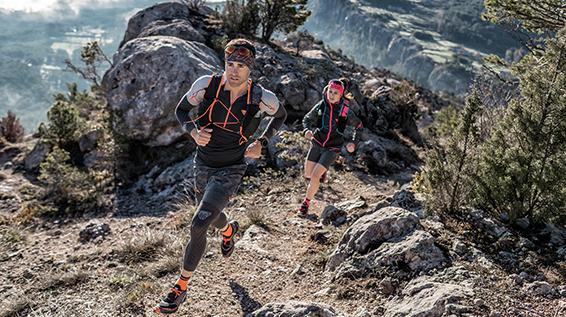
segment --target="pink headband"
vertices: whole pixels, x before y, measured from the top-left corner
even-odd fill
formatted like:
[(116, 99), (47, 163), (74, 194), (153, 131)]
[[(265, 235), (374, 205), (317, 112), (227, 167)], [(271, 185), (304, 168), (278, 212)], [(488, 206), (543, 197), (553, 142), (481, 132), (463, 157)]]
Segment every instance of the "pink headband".
[(328, 84), (329, 88), (332, 88), (338, 90), (342, 95), (344, 92), (344, 88), (341, 82), (334, 80), (330, 80)]

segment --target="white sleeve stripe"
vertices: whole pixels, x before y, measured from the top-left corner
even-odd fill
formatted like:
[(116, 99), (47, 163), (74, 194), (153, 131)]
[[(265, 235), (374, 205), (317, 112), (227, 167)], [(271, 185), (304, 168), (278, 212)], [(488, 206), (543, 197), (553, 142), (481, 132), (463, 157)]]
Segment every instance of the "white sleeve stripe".
[(199, 77), (192, 85), (190, 89), (185, 95), (187, 99), (187, 101), (193, 105), (196, 105), (201, 102), (204, 98), (204, 93), (212, 76), (210, 75), (206, 75)]
[(273, 92), (270, 91), (262, 87), (262, 92), (261, 103), (263, 103), (264, 104), (266, 109), (261, 110), (268, 114), (272, 115), (276, 113), (279, 107), (279, 103), (278, 99)]

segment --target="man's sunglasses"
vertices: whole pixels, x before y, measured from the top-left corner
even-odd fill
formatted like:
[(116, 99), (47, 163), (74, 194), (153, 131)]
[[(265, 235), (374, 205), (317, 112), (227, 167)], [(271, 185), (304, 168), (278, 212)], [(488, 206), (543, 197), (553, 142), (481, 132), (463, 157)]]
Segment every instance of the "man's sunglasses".
[(253, 56), (253, 52), (249, 49), (245, 47), (233, 45), (230, 45), (225, 48), (225, 53), (230, 55), (234, 53), (235, 53), (238, 55), (246, 57), (251, 56)]

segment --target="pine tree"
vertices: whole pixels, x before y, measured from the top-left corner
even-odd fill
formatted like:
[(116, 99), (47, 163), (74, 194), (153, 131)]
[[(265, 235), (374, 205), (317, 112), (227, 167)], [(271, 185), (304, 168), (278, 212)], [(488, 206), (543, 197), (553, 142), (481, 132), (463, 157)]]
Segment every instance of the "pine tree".
[(485, 146), (485, 150), (481, 158), (478, 199), (482, 200), (483, 205), (488, 206), (494, 211), (507, 213), (514, 219), (527, 216), (534, 220), (562, 222), (566, 221), (566, 29), (562, 29), (553, 39), (548, 39), (545, 51), (539, 54), (531, 53), (512, 68), (520, 80), (521, 98), (511, 101), (504, 118), (496, 128), (490, 139)]
[(455, 132), (451, 136), (445, 149), (438, 146), (430, 152), (428, 157), (424, 175), (425, 181), (425, 186), (431, 195), (431, 203), (433, 208), (448, 212), (458, 211), (461, 206), (470, 202), (474, 191), (474, 181), (475, 175), (477, 151), (479, 143), (479, 137), (477, 125), (478, 118), (481, 113), (482, 104), (475, 90), (468, 97), (464, 108), (458, 122), (458, 126)]

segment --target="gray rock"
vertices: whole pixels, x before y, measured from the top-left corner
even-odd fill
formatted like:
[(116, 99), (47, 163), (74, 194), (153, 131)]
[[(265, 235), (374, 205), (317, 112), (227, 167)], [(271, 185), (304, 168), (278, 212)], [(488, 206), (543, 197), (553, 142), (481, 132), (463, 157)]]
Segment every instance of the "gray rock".
[(191, 83), (202, 75), (210, 74), (221, 69), (221, 63), (214, 51), (203, 44), (198, 42), (189, 42), (173, 37), (165, 37), (159, 36), (134, 39), (125, 44), (114, 57), (114, 65), (105, 74), (102, 83), (105, 89), (109, 106), (115, 114), (114, 130), (120, 135), (130, 140), (136, 140), (146, 145), (153, 146), (166, 146), (177, 140), (184, 133), (173, 114), (177, 103), (190, 87)]
[(518, 285), (522, 285), (524, 281), (524, 279), (520, 276), (516, 274), (513, 274), (509, 275), (509, 277), (514, 283)]
[(551, 224), (546, 224), (544, 228), (539, 235), (543, 235), (548, 237), (548, 240), (550, 244), (556, 247), (564, 247), (566, 244), (566, 228), (559, 226)]
[(432, 282), (428, 280), (431, 278), (427, 276), (422, 276), (415, 279), (408, 284), (402, 292), (402, 296), (391, 301), (385, 305), (386, 310), (384, 316), (387, 317), (409, 317), (426, 316), (432, 317), (437, 316), (439, 317), (445, 314), (455, 313), (452, 310), (462, 311), (468, 308), (464, 305), (452, 306), (460, 303), (464, 300), (473, 296), (473, 289), (456, 284)]
[(32, 171), (38, 168), (43, 161), (45, 159), (51, 148), (49, 144), (40, 142), (38, 142), (29, 154), (27, 154), (24, 160), (24, 166), (27, 171)]
[(165, 21), (161, 20), (153, 22), (144, 28), (137, 38), (153, 36), (169, 36), (178, 38), (183, 40), (200, 42), (204, 43), (205, 39), (203, 35), (197, 30), (193, 27), (189, 21), (180, 19), (176, 19), (172, 21)]
[(326, 271), (336, 271), (336, 277), (342, 276), (363, 275), (373, 271), (401, 265), (405, 268), (414, 271), (425, 271), (443, 266), (446, 260), (442, 252), (434, 243), (434, 239), (428, 232), (417, 230), (420, 226), (417, 217), (412, 213), (403, 209), (392, 207), (386, 207), (359, 219), (346, 231), (337, 247), (330, 257), (326, 267)]
[(518, 245), (519, 248), (526, 250), (532, 250), (536, 248), (536, 245), (530, 240), (526, 238), (522, 237), (520, 237)]
[(140, 33), (149, 25), (156, 21), (162, 20), (163, 21), (184, 20), (189, 19), (190, 13), (187, 7), (179, 3), (168, 2), (155, 5), (143, 10), (137, 12), (134, 16), (129, 19), (127, 28), (123, 39), (119, 46), (120, 49), (123, 46), (129, 41), (139, 36)]
[(94, 223), (90, 223), (83, 229), (79, 233), (79, 241), (83, 243), (96, 240), (97, 239), (102, 239), (111, 233), (110, 226), (105, 223), (98, 224)]
[(526, 272), (523, 271), (519, 273), (519, 277), (524, 281), (532, 281), (534, 280), (533, 277)]
[(402, 189), (394, 193), (392, 200), (391, 207), (398, 207), (409, 210), (416, 213), (420, 218), (424, 218), (424, 197), (411, 191), (407, 189)]
[(280, 77), (277, 86), (277, 90), (282, 94), (285, 104), (290, 106), (297, 110), (308, 110), (303, 108), (304, 107), (303, 103), (305, 102), (306, 98), (306, 92), (305, 88), (307, 85), (298, 76), (293, 73), (288, 73)]
[(327, 225), (331, 224), (337, 227), (347, 222), (347, 213), (343, 210), (332, 205), (327, 205), (324, 209), (321, 214), (320, 218), (321, 222), (323, 225)]
[(466, 244), (459, 240), (454, 240), (452, 247), (452, 249), (456, 254), (461, 255), (461, 256), (466, 254), (468, 252), (468, 248)]
[(398, 286), (398, 281), (390, 277), (386, 277), (381, 280), (379, 284), (380, 288), (380, 291), (385, 295), (390, 295), (394, 294)]
[(566, 285), (562, 285), (557, 288), (557, 290), (558, 294), (563, 297), (566, 297)]
[[(358, 149), (357, 150), (358, 156), (357, 160), (361, 163), (367, 165), (370, 169), (383, 174), (400, 172), (404, 168), (409, 167), (413, 164), (418, 162), (418, 158), (414, 152), (410, 148), (405, 145), (377, 135), (368, 134), (362, 137), (362, 141), (358, 145)], [(402, 158), (402, 160), (395, 160), (396, 156)]]
[(246, 250), (258, 253), (264, 255), (270, 254), (269, 252), (260, 247), (259, 243), (262, 239), (264, 237), (269, 234), (265, 229), (259, 226), (255, 225), (251, 225), (244, 233), (241, 239), (236, 242), (237, 247)]
[(312, 234), (310, 239), (320, 244), (326, 244), (328, 241), (328, 237), (330, 236), (330, 232), (326, 230), (319, 230)]
[(287, 131), (284, 131), (278, 135), (271, 138), (268, 145), (268, 151), (271, 162), (280, 170), (284, 170), (290, 168), (298, 168), (301, 166), (302, 162), (308, 151), (308, 147), (301, 146), (296, 138), (303, 138), (298, 134)]
[(345, 201), (338, 204), (336, 206), (341, 209), (345, 211), (349, 212), (355, 209), (363, 208), (367, 205), (365, 200), (362, 196), (358, 196), (358, 197), (352, 200)]
[(552, 296), (556, 295), (556, 291), (549, 283), (542, 281), (535, 281), (531, 283), (529, 283), (524, 285), (523, 289), (528, 293), (540, 296)]
[(88, 168), (92, 168), (102, 161), (105, 157), (104, 153), (101, 151), (96, 150), (89, 152), (84, 155), (84, 165)]
[(79, 138), (79, 145), (81, 152), (85, 153), (86, 152), (92, 151), (96, 146), (98, 142), (98, 139), (102, 136), (102, 132), (99, 130), (93, 130), (86, 133)]
[(172, 186), (179, 183), (184, 180), (190, 179), (194, 177), (194, 157), (190, 157), (174, 165), (169, 167), (162, 172), (157, 176), (153, 182), (153, 185), (156, 190), (161, 190), (168, 186)]
[(530, 223), (529, 219), (525, 217), (526, 218), (520, 218), (516, 220), (516, 225), (522, 229), (525, 230), (529, 228), (530, 224)]
[(491, 218), (482, 211), (477, 209), (473, 209), (468, 214), (470, 218), (474, 223), (478, 227), (485, 232), (490, 235), (497, 238), (501, 237), (508, 232), (506, 228)]
[(485, 301), (481, 299), (474, 299), (473, 303), (474, 303), (475, 306), (480, 307), (485, 306)]
[(420, 227), (417, 217), (408, 211), (400, 208), (387, 207), (379, 210), (374, 210), (374, 212), (359, 219), (344, 233), (336, 249), (331, 256), (327, 265), (326, 269), (332, 271), (348, 258), (351, 254), (366, 254), (372, 249), (386, 241), (392, 240), (403, 237)]
[(255, 311), (245, 316), (248, 317), (303, 317), (307, 316), (312, 317), (334, 317), (343, 316), (342, 314), (338, 314), (333, 308), (325, 304), (300, 302), (298, 301), (286, 301), (288, 302), (276, 303), (270, 303)]

